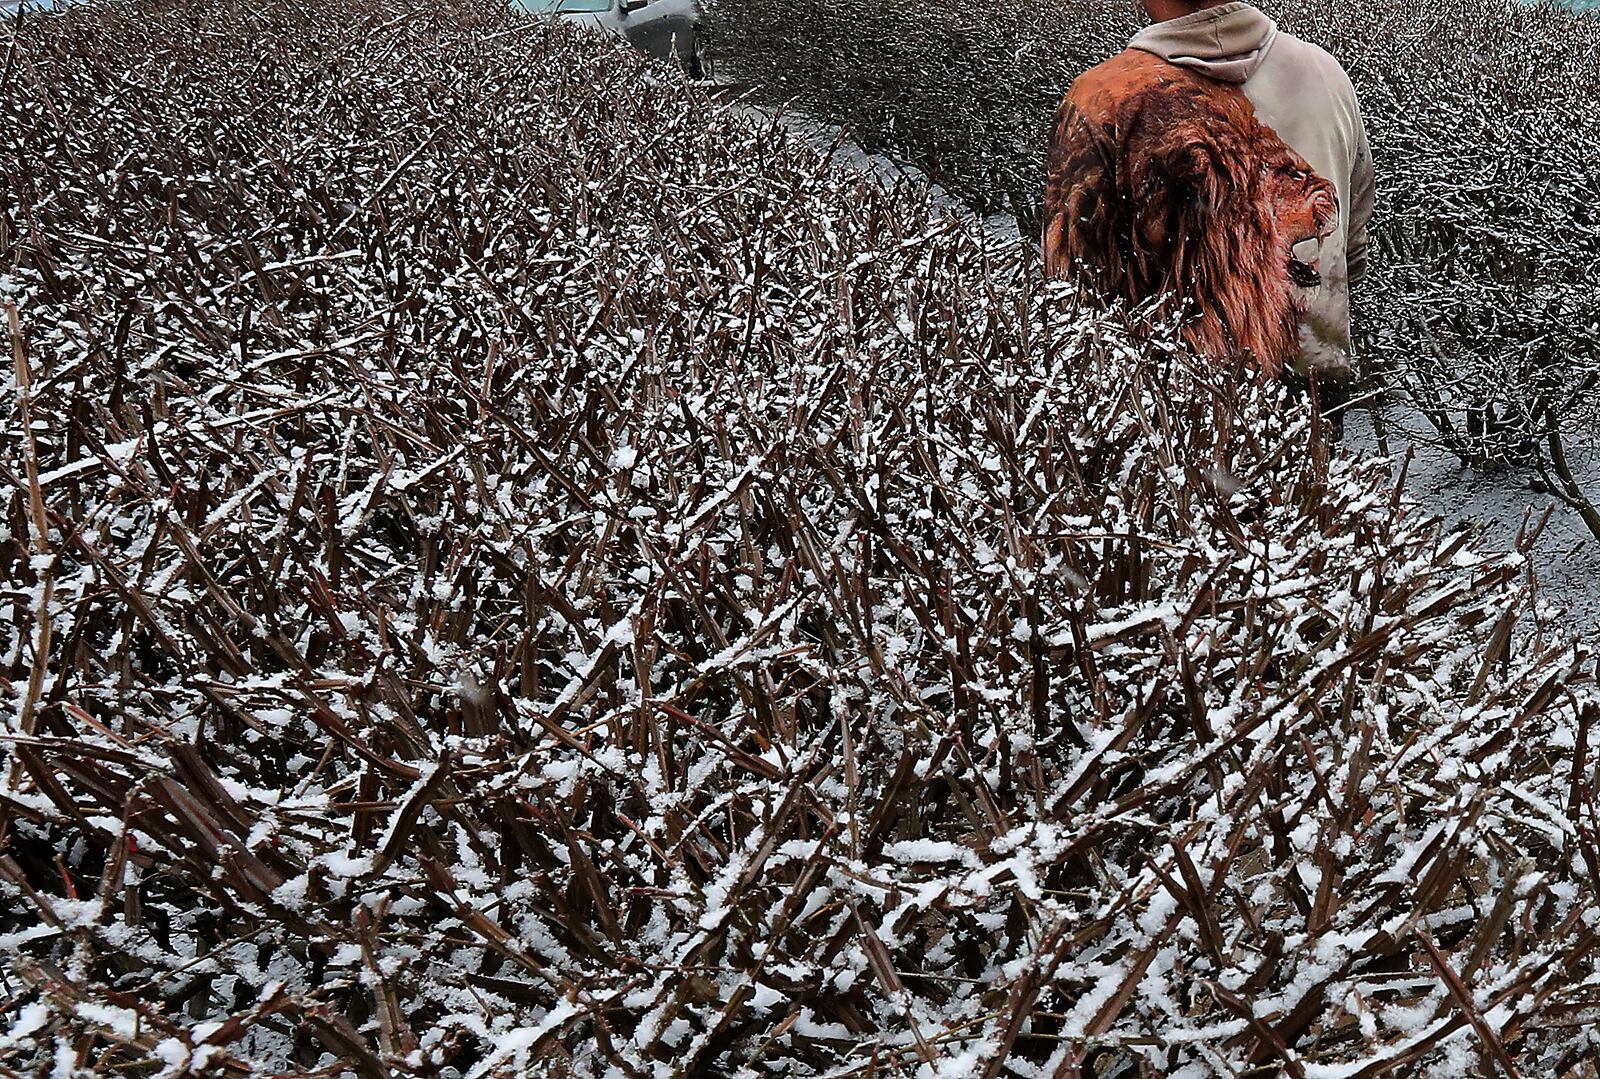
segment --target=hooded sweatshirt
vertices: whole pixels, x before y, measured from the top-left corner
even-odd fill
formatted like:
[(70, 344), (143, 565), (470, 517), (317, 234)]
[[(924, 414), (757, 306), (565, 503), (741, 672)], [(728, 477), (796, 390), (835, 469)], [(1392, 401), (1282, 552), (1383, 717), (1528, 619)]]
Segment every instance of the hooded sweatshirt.
[(1310, 294), (1300, 325), (1301, 356), (1296, 366), (1301, 372), (1343, 377), (1350, 369), (1350, 286), (1363, 278), (1367, 266), (1368, 228), (1374, 204), (1374, 169), (1354, 87), (1342, 66), (1323, 49), (1280, 30), (1274, 21), (1247, 2), (1234, 2), (1149, 26), (1132, 38), (1129, 46), (1224, 83), (1238, 85), (1255, 110), (1257, 119), (1305, 159), (1318, 175), (1334, 184), (1339, 202), (1338, 224), (1311, 259), (1295, 253), (1316, 268), (1322, 281)]

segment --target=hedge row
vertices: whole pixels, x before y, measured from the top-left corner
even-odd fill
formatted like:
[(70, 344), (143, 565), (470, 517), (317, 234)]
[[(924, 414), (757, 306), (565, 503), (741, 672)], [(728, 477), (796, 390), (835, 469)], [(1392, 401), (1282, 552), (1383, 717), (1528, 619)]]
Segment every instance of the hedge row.
[(706, 1076), (719, 1075), (1460, 1075), (1481, 1065), (1555, 1076), (1593, 1055), (1597, 931), (1592, 672), (1587, 658), (1541, 634), (1517, 556), (1490, 556), (1416, 511), (1382, 463), (1331, 455), (1308, 417), (1245, 374), (1199, 366), (1145, 319), (1039, 283), (1027, 253), (931, 206), (926, 191), (862, 177), (624, 49), (484, 8), (322, 0), (237, 5), (147, 0), (24, 21), (1, 120), (0, 266), (16, 371), (4, 384), (0, 509), (0, 956), (0, 1072), (10, 1075)]

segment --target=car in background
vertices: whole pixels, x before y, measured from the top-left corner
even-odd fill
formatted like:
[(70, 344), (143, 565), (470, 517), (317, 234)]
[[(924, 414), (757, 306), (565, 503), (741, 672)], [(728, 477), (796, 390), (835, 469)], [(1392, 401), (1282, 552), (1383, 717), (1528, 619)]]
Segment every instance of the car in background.
[(514, 10), (591, 23), (620, 36), (650, 55), (679, 61), (692, 78), (701, 79), (711, 77), (711, 64), (702, 27), (702, 14), (696, 0), (510, 0)]

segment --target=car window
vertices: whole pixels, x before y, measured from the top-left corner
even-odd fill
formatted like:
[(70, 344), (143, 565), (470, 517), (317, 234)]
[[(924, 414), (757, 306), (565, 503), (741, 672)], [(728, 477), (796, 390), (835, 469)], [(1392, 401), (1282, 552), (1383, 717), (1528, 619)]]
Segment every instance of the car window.
[(517, 9), (533, 13), (549, 13), (553, 12), (576, 13), (604, 12), (609, 10), (613, 0), (511, 0), (512, 6)]

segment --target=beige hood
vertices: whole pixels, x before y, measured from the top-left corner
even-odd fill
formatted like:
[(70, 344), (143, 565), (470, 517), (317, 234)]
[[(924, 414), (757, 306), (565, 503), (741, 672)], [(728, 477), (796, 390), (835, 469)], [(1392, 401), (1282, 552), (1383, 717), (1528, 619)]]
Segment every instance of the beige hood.
[(1151, 53), (1175, 65), (1191, 68), (1213, 79), (1234, 84), (1244, 84), (1260, 67), (1278, 34), (1276, 23), (1249, 3), (1235, 2), (1154, 24), (1135, 35), (1130, 42), (1130, 47)]

